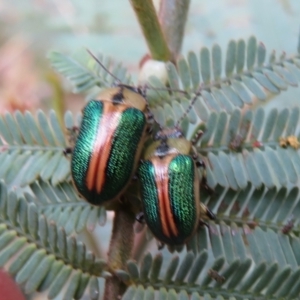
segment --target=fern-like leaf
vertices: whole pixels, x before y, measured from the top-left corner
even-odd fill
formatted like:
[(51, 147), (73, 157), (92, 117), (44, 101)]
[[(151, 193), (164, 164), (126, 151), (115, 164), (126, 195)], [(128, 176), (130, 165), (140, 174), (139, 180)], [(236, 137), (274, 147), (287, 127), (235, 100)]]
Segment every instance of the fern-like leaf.
[(285, 138), (292, 136), (299, 140), (299, 134), (298, 130), (299, 122), (299, 108), (291, 110), (287, 109), (280, 110), (274, 109), (267, 113), (262, 107), (254, 112), (250, 110), (245, 112), (242, 116), (240, 110), (235, 110), (230, 116), (224, 112), (211, 114), (206, 124), (205, 132), (198, 147), (198, 153), (207, 158), (207, 177), (209, 185), (213, 188), (218, 185), (235, 189), (242, 189), (246, 188), (249, 181), (256, 189), (264, 185), (269, 188), (277, 187), (278, 188), (297, 184), (300, 173), (300, 159), (298, 146), (283, 148), (280, 144), (280, 138)]
[[(87, 51), (82, 50), (75, 53), (72, 57), (64, 55), (58, 52), (52, 52), (49, 54), (49, 58), (54, 68), (68, 79), (70, 80), (74, 88), (74, 92), (81, 92), (86, 91), (96, 86), (101, 87), (111, 87), (114, 83), (115, 79), (109, 75), (106, 71), (101, 68), (95, 60), (91, 58)], [(111, 69), (113, 74), (122, 82), (125, 84), (129, 83), (129, 79), (126, 75), (125, 69), (121, 65), (113, 64), (109, 58), (99, 57), (101, 61), (107, 69)]]
[[(188, 121), (193, 124), (203, 121), (207, 121), (212, 111), (218, 112), (225, 111), (231, 114), (237, 107), (241, 108), (246, 104), (252, 104), (253, 99), (266, 100), (269, 94), (275, 95), (291, 86), (297, 86), (300, 79), (300, 59), (299, 54), (288, 58), (283, 56), (278, 59), (271, 52), (269, 63), (265, 62), (266, 58), (266, 49), (262, 43), (257, 44), (256, 37), (250, 37), (247, 44), (244, 40), (229, 41), (224, 67), (222, 61), (222, 52), (219, 45), (215, 45), (210, 52), (206, 47), (200, 50), (199, 61), (195, 52), (189, 52), (187, 59), (181, 57), (177, 62), (177, 68), (171, 63), (166, 64), (170, 89), (182, 89), (186, 94), (175, 92), (170, 93), (160, 90), (165, 85), (154, 77), (150, 77), (150, 89), (147, 95), (147, 99), (156, 118), (160, 124), (169, 126), (181, 117), (193, 98), (198, 95), (193, 108), (188, 114)], [(78, 59), (66, 56), (57, 52), (50, 54), (50, 59), (56, 70), (66, 76), (73, 84), (76, 90), (81, 91), (96, 86), (107, 87), (112, 85), (113, 79), (86, 53)], [(117, 67), (111, 71), (124, 83), (128, 85), (129, 81), (124, 76), (124, 69)], [(111, 63), (103, 58), (103, 63), (109, 68)], [(183, 124), (183, 131), (187, 132), (186, 124)], [(151, 89), (159, 89), (153, 93)]]
[(69, 176), (69, 162), (62, 152), (66, 146), (65, 137), (55, 113), (51, 111), (48, 119), (42, 111), (38, 111), (36, 119), (28, 112), (22, 114), (18, 111), (12, 115), (8, 113), (0, 117), (0, 132), (1, 138), (0, 145), (1, 149), (0, 160), (2, 164), (0, 175), (8, 185), (12, 186), (14, 185), (23, 187), (33, 182), (38, 178), (45, 180), (51, 180), (53, 184), (66, 180)]
[[(298, 256), (297, 251), (283, 252), (290, 249), (285, 241), (282, 246), (276, 239), (276, 233), (271, 230), (264, 232), (260, 229), (256, 234), (255, 230), (245, 229), (242, 237), (237, 229), (231, 232), (229, 228), (223, 232), (227, 245), (223, 249), (222, 236), (213, 227), (211, 235), (219, 236), (210, 238), (213, 248), (213, 261), (205, 248), (197, 255), (188, 251), (180, 262), (178, 256), (173, 256), (165, 269), (161, 270), (163, 259), (160, 253), (153, 258), (149, 253), (145, 256), (140, 268), (132, 261), (128, 262), (128, 275), (131, 280), (131, 285), (127, 290), (122, 299), (132, 299), (136, 297), (153, 299), (154, 290), (158, 291), (160, 299), (193, 299), (208, 298), (227, 299), (236, 296), (239, 300), (242, 294), (243, 299), (277, 299), (281, 297), (288, 299), (294, 299), (300, 292), (299, 276), (300, 270), (299, 264), (294, 255)], [(219, 273), (221, 280), (217, 281), (211, 276), (209, 270)], [(251, 242), (251, 251), (249, 256), (243, 238)], [(148, 265), (147, 270), (151, 269), (150, 274), (145, 274), (144, 265)], [(232, 251), (231, 260), (224, 252)], [(283, 248), (281, 256), (277, 256), (279, 252), (277, 247)], [(299, 238), (294, 238), (293, 243), (299, 244)], [(274, 248), (269, 245), (276, 245)], [(282, 235), (278, 235), (280, 240)], [(268, 243), (271, 241), (276, 244)]]
[[(232, 41), (228, 44), (224, 70), (225, 76), (223, 75), (222, 55), (220, 45), (215, 45), (211, 52), (206, 48), (200, 49), (200, 59), (198, 60), (197, 55), (191, 51), (186, 59), (181, 57), (177, 63), (178, 70), (170, 63), (167, 64), (168, 75), (171, 88), (183, 88), (190, 96), (182, 96), (179, 98), (172, 95), (166, 98), (158, 100), (152, 104), (155, 115), (161, 124), (170, 124), (170, 119), (178, 120), (178, 114), (176, 112), (180, 106), (180, 117), (185, 109), (184, 102), (190, 103), (193, 98), (193, 92), (200, 94), (188, 116), (189, 123), (193, 124), (208, 120), (212, 112), (220, 113), (222, 111), (232, 114), (236, 108), (241, 108), (246, 104), (252, 104), (254, 99), (262, 100), (266, 100), (269, 95), (275, 95), (288, 88), (288, 86), (297, 86), (300, 79), (300, 59), (299, 54), (289, 58), (283, 56), (277, 60), (273, 52), (269, 63), (265, 63), (266, 55), (266, 49), (262, 43), (257, 45), (255, 37), (250, 37), (247, 46), (244, 40)], [(186, 127), (183, 131), (187, 131)]]
[(73, 236), (67, 236), (64, 229), (59, 229), (54, 222), (48, 223), (44, 215), (38, 213), (36, 206), (28, 203), (23, 197), (18, 198), (14, 192), (8, 192), (5, 184), (1, 181), (0, 188), (0, 266), (4, 267), (9, 259), (11, 263), (8, 269), (9, 273), (13, 274), (17, 283), (24, 285), (27, 293), (49, 289), (48, 295), (49, 299), (56, 297), (65, 286), (67, 288), (65, 295), (66, 299), (76, 298), (80, 298), (83, 294), (87, 286), (91, 285), (91, 295), (95, 294), (95, 291), (99, 290), (98, 283), (95, 284), (95, 277), (106, 277), (111, 275), (105, 271), (106, 263), (103, 259), (96, 259), (93, 253), (86, 249), (86, 245), (79, 241)]
[(85, 228), (92, 232), (97, 224), (103, 226), (106, 221), (106, 211), (104, 207), (97, 207), (90, 205), (85, 201), (78, 197), (77, 193), (71, 183), (62, 183), (56, 186), (52, 186), (47, 182), (41, 181), (37, 181), (29, 185), (34, 195), (33, 197), (31, 193), (25, 193), (25, 198), (28, 203), (35, 204), (39, 213), (44, 214), (48, 221), (54, 221), (59, 226), (63, 227), (67, 234), (70, 234), (74, 232), (80, 232)]

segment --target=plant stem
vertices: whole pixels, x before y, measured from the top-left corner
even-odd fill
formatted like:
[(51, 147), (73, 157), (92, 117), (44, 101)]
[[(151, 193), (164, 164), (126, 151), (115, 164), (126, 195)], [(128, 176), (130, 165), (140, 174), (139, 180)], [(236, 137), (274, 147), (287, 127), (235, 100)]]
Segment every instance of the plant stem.
[(64, 113), (66, 109), (65, 106), (65, 99), (61, 81), (58, 76), (55, 72), (51, 70), (46, 74), (46, 78), (52, 87), (53, 91), (53, 108), (57, 114), (57, 116), (62, 127), (63, 125), (64, 127)]
[[(133, 213), (128, 211), (122, 205), (119, 210), (116, 210), (113, 225), (112, 236), (108, 253), (108, 264), (109, 270), (113, 272), (118, 269), (126, 269), (126, 261), (130, 258), (132, 250), (133, 245), (133, 241), (134, 235), (133, 226), (135, 219)], [(104, 300), (117, 299), (124, 293), (126, 289), (126, 285), (119, 280), (114, 274), (111, 278), (106, 279), (105, 285)]]
[(171, 54), (161, 28), (152, 0), (131, 0), (131, 4), (135, 12), (147, 43), (152, 59), (156, 60), (165, 61), (169, 61), (171, 58)]
[(190, 0), (165, 0), (161, 1), (159, 13), (159, 20), (168, 46), (172, 54), (172, 60), (175, 61), (181, 50), (184, 33), (185, 26), (187, 18), (189, 8)]

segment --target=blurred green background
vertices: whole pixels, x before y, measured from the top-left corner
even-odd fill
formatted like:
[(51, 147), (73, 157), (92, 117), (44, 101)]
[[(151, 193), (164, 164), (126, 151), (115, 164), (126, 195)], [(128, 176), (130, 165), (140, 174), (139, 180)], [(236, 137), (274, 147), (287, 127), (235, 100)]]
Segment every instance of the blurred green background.
[[(39, 107), (46, 109), (58, 107), (54, 100), (63, 102), (59, 108), (63, 110), (67, 108), (76, 111), (80, 110), (82, 103), (82, 96), (73, 96), (69, 85), (52, 71), (49, 63), (46, 58), (48, 51), (55, 50), (66, 52), (71, 52), (79, 48), (84, 47), (111, 55), (115, 60), (120, 61), (136, 76), (140, 59), (148, 52), (135, 16), (129, 1), (119, 0), (26, 0), (3, 0), (0, 7), (0, 113), (6, 110), (24, 109), (35, 110)], [(229, 40), (243, 38), (247, 40), (251, 35), (255, 35), (259, 41), (263, 41), (269, 51), (275, 50), (280, 54), (283, 50), (290, 54), (296, 53), (300, 24), (300, 0), (191, 0), (190, 9), (182, 51), (184, 56), (190, 50), (197, 51), (203, 46), (211, 47), (215, 43), (219, 43), (224, 51)], [(284, 95), (284, 100), (294, 104), (295, 99), (299, 99), (300, 92), (295, 93), (295, 89), (290, 89), (289, 93)], [(276, 101), (269, 105), (276, 106), (284, 103)], [(159, 7), (159, 1), (155, 1), (156, 6)]]

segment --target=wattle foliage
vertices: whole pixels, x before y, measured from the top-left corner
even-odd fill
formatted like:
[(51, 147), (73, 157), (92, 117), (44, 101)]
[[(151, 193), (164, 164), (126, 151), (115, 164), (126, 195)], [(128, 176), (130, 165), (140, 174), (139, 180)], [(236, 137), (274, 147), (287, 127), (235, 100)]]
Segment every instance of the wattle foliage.
[[(47, 117), (40, 111), (35, 119), (29, 112), (22, 114), (18, 112), (0, 117), (1, 153), (0, 220), (0, 266), (6, 266), (9, 260), (8, 271), (15, 276), (16, 282), (24, 285), (26, 293), (48, 290), (48, 298), (53, 298), (65, 288), (65, 299), (80, 299), (88, 286), (91, 299), (99, 299), (99, 278), (109, 278), (114, 275), (128, 287), (122, 299), (193, 299), (296, 299), (300, 292), (300, 198), (298, 185), (300, 176), (300, 159), (298, 145), (282, 144), (280, 138), (296, 137), (299, 141), (300, 108), (267, 110), (263, 108), (255, 110), (241, 109), (255, 101), (264, 100), (298, 84), (300, 77), (300, 56), (275, 58), (272, 53), (270, 60), (266, 63), (266, 49), (251, 36), (247, 44), (242, 40), (229, 42), (224, 67), (221, 60), (222, 53), (218, 44), (210, 51), (206, 48), (201, 49), (199, 57), (193, 52), (177, 62), (178, 69), (171, 63), (167, 64), (170, 87), (184, 90), (186, 94), (164, 91), (150, 91), (149, 100), (151, 110), (162, 125), (171, 126), (182, 114), (196, 94), (195, 104), (181, 125), (188, 138), (192, 139), (198, 128), (204, 128), (205, 132), (197, 146), (197, 152), (206, 160), (208, 185), (214, 190), (212, 194), (205, 190), (201, 190), (201, 200), (218, 215), (216, 222), (210, 222), (209, 228), (200, 228), (186, 246), (165, 249), (158, 254), (148, 253), (139, 257), (139, 261), (128, 260), (126, 270), (108, 268), (106, 260), (93, 254), (83, 242), (77, 240), (76, 234), (86, 229), (93, 230), (97, 223), (105, 226), (106, 212), (103, 207), (95, 208), (79, 198), (71, 183), (69, 161), (63, 154), (67, 139), (53, 111)], [(90, 97), (94, 96), (99, 87), (103, 88), (113, 85), (113, 80), (86, 54), (79, 61), (59, 53), (51, 53), (50, 58), (53, 66), (71, 81), (76, 91), (91, 91)], [(125, 83), (130, 83), (124, 69), (114, 64), (111, 71)], [(65, 117), (66, 128), (79, 124), (69, 111)], [(164, 85), (156, 78), (152, 78), (151, 85), (160, 87)], [(110, 60), (102, 59), (107, 67), (111, 66)], [(144, 239), (144, 249), (150, 244)]]

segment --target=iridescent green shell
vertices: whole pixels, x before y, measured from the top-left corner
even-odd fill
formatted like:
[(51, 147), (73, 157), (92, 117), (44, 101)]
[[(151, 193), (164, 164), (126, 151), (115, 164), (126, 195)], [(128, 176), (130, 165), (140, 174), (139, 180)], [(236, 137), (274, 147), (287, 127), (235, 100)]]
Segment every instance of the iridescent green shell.
[(150, 230), (158, 240), (170, 245), (179, 245), (185, 243), (192, 235), (198, 226), (199, 218), (199, 182), (198, 175), (194, 161), (191, 156), (187, 155), (177, 154), (173, 155), (169, 154), (164, 157), (154, 157), (141, 163), (138, 173), (142, 188), (142, 200), (145, 220)]
[(96, 205), (101, 205), (120, 196), (129, 184), (136, 169), (142, 146), (146, 125), (146, 117), (143, 111), (136, 108), (110, 102), (106, 101), (92, 100), (87, 104), (83, 110), (82, 122), (73, 152), (71, 163), (71, 172), (74, 184), (80, 194), (90, 203)]

